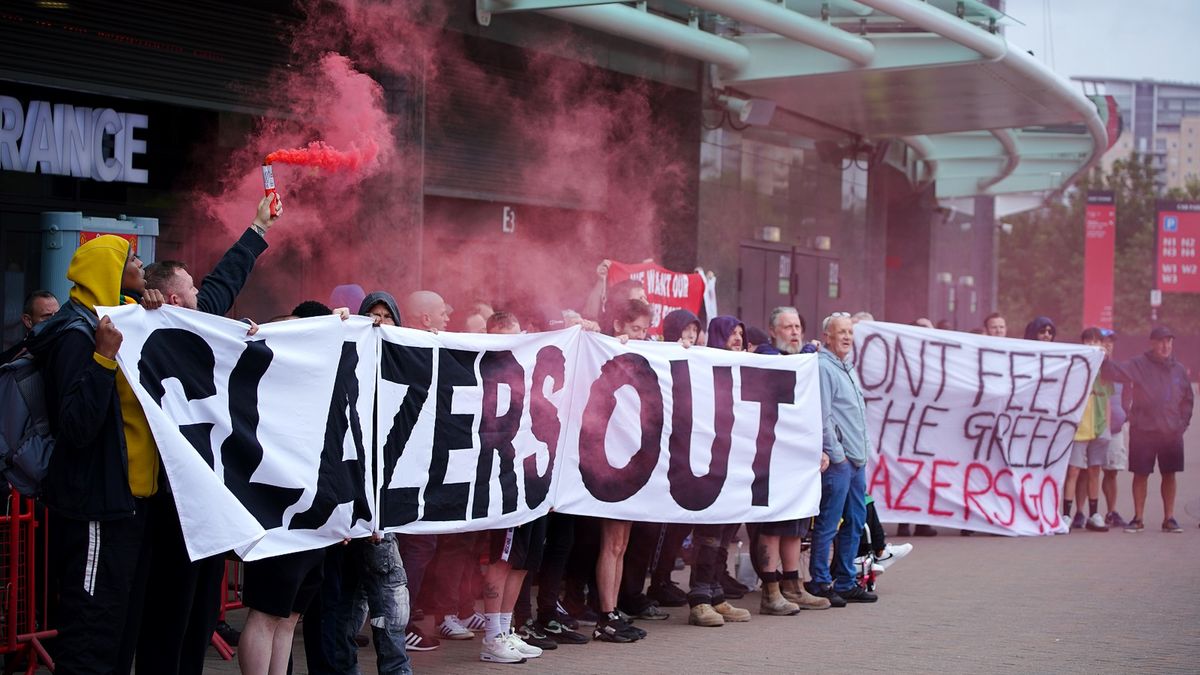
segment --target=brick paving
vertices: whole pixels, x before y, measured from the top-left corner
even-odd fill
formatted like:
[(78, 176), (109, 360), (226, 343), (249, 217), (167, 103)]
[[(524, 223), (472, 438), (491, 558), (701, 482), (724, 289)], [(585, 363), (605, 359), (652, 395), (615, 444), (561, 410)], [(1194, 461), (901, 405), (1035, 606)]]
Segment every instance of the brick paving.
[[(916, 550), (881, 577), (879, 603), (782, 617), (755, 616), (751, 622), (710, 629), (686, 626), (686, 608), (673, 608), (668, 621), (642, 623), (651, 635), (644, 641), (625, 645), (601, 643), (562, 647), (524, 665), (484, 664), (478, 661), (479, 640), (448, 642), (437, 651), (412, 655), (416, 673), (506, 672), (553, 673), (655, 673), (914, 672), (1200, 673), (1200, 563), (1200, 533), (1196, 517), (1183, 511), (1183, 505), (1200, 500), (1200, 468), (1194, 467), (1179, 476), (1178, 518), (1185, 528), (1183, 535), (1160, 533), (1161, 511), (1157, 479), (1152, 477), (1146, 517), (1148, 528), (1141, 534), (1077, 532), (1069, 535), (1037, 538), (963, 537), (945, 528), (937, 538), (912, 538)], [(237, 673), (235, 663), (222, 661), (211, 650), (206, 673)], [(1122, 513), (1130, 516), (1129, 475), (1120, 478)], [(373, 649), (359, 650), (362, 673), (375, 673)], [(295, 673), (306, 673), (299, 635), (296, 642)], [(734, 604), (756, 610), (757, 594)], [(1198, 434), (1187, 446), (1200, 447)]]

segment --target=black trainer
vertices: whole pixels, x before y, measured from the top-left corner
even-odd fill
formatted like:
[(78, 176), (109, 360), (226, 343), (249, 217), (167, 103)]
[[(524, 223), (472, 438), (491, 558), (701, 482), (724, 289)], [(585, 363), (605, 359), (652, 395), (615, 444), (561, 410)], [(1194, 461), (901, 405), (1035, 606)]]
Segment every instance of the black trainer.
[(545, 634), (531, 619), (527, 619), (515, 632), (526, 644), (540, 648), (545, 651), (557, 649), (558, 643)]
[(654, 603), (650, 603), (638, 612), (629, 614), (631, 619), (652, 621), (661, 620), (665, 620), (669, 618), (669, 613), (664, 612)]
[(856, 585), (852, 588), (845, 591), (838, 592), (845, 603), (873, 603), (878, 600), (878, 596), (874, 593)]
[(540, 631), (552, 640), (559, 644), (584, 644), (589, 641), (588, 637), (580, 633), (568, 628), (557, 620), (553, 619), (545, 622), (538, 621), (537, 627)]
[(811, 582), (803, 584), (809, 593), (815, 596), (823, 597), (829, 600), (831, 607), (838, 608), (846, 607), (847, 602), (839, 593), (833, 590), (832, 586), (818, 585)]
[(554, 614), (554, 620), (561, 624), (566, 628), (573, 631), (578, 631), (580, 627), (580, 623), (573, 618), (563, 607), (560, 601), (556, 606)]
[(646, 595), (663, 607), (682, 607), (687, 605), (687, 595), (673, 580), (664, 582), (653, 584)]
[(635, 638), (629, 636), (625, 630), (629, 625), (622, 620), (616, 614), (608, 614), (600, 617), (593, 631), (593, 640), (597, 641), (617, 643), (629, 643), (635, 641)]
[(626, 632), (635, 639), (642, 639), (647, 636), (647, 632), (644, 630), (634, 625), (634, 617), (632, 617), (618, 608), (615, 613), (620, 620), (627, 626)]

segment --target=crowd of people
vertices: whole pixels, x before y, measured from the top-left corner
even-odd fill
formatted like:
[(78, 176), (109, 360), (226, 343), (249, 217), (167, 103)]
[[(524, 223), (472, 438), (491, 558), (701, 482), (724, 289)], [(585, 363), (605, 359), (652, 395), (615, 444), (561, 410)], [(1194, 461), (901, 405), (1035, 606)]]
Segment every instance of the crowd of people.
[[(246, 675), (288, 673), (295, 630), (302, 616), (308, 673), (356, 673), (361, 630), (368, 625), (380, 673), (411, 673), (409, 653), (438, 649), (441, 640), (479, 640), (481, 661), (519, 664), (562, 646), (595, 642), (629, 643), (648, 638), (648, 626), (679, 606), (694, 627), (750, 622), (755, 612), (736, 604), (757, 589), (759, 616), (780, 617), (877, 601), (877, 575), (912, 551), (912, 545), (889, 543), (866, 488), (866, 465), (873, 452), (864, 399), (853, 360), (855, 323), (873, 320), (868, 313), (835, 312), (820, 322), (818, 339), (808, 340), (809, 327), (795, 307), (776, 307), (761, 330), (727, 314), (704, 321), (685, 309), (664, 315), (660, 339), (683, 345), (773, 355), (817, 354), (823, 422), (820, 512), (814, 518), (770, 523), (687, 525), (620, 521), (552, 513), (516, 528), (437, 535), (380, 535), (244, 564), (243, 599), (249, 610), (237, 654)], [(41, 498), (55, 519), (50, 555), (59, 629), (56, 673), (103, 673), (200, 673), (217, 618), (226, 555), (189, 561), (170, 489), (143, 410), (115, 360), (123, 337), (108, 318), (97, 319), (95, 307), (139, 302), (150, 310), (166, 304), (219, 315), (228, 311), (267, 246), (265, 236), (284, 211), (263, 198), (253, 222), (197, 288), (185, 263), (161, 260), (145, 268), (125, 239), (104, 235), (79, 246), (67, 272), (74, 286), (64, 305), (46, 291), (30, 295), (23, 318), (32, 335), (23, 345), (45, 373), (47, 406), (57, 442)], [(1147, 475), (1160, 466), (1166, 531), (1180, 531), (1173, 512), (1174, 474), (1183, 468), (1182, 435), (1190, 420), (1192, 399), (1186, 372), (1172, 356), (1173, 334), (1160, 326), (1151, 335), (1151, 351), (1123, 364), (1108, 357), (1090, 395), (1072, 454), (1063, 509), (1077, 529), (1142, 531)], [(433, 290), (411, 292), (399, 303), (389, 292), (339, 286), (330, 304), (308, 300), (273, 321), (355, 312), (382, 324), (440, 333), (449, 329), (504, 334), (577, 325), (628, 341), (648, 339), (653, 313), (640, 282), (600, 283), (580, 310), (533, 317), (475, 302), (454, 325), (450, 306)], [(730, 549), (735, 539), (748, 544), (755, 583), (747, 585), (731, 574)], [(1128, 467), (1133, 473), (1134, 516), (1126, 523), (1117, 512), (1117, 476)], [(1026, 339), (1055, 340), (1055, 324), (1039, 317), (1027, 326)], [(1113, 332), (1089, 327), (1080, 340), (1112, 352)], [(1005, 319), (994, 313), (977, 332), (1006, 337)], [(686, 591), (675, 581), (681, 560), (690, 566)], [(1100, 490), (1106, 497), (1106, 512), (1097, 510)]]

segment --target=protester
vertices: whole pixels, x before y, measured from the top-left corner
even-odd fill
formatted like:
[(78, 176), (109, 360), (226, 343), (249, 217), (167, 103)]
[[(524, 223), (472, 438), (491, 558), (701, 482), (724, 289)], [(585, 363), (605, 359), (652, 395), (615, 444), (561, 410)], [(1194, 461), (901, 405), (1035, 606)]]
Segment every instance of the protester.
[[(1107, 512), (1104, 522), (1111, 528), (1125, 528), (1127, 524), (1117, 510), (1118, 497), (1117, 480), (1119, 474), (1128, 470), (1128, 434), (1127, 421), (1128, 417), (1123, 400), (1124, 385), (1118, 382), (1109, 382), (1113, 388), (1113, 393), (1109, 400), (1109, 425), (1111, 438), (1104, 467), (1101, 488), (1105, 498)], [(1101, 329), (1102, 346), (1107, 360), (1112, 358), (1115, 345), (1115, 332), (1109, 329)]]
[[(600, 519), (600, 550), (596, 560), (596, 580), (597, 600), (600, 616), (593, 633), (593, 640), (620, 643), (628, 643), (645, 638), (645, 631), (634, 626), (616, 612), (623, 569), (623, 561), (628, 544), (632, 525), (630, 521)], [(653, 314), (650, 305), (643, 300), (629, 299), (614, 308), (608, 327), (613, 335), (624, 340), (645, 340)]]
[[(1085, 528), (1091, 531), (1109, 531), (1104, 516), (1099, 513), (1098, 501), (1100, 488), (1100, 472), (1108, 457), (1108, 448), (1111, 437), (1108, 421), (1110, 402), (1114, 389), (1101, 374), (1097, 374), (1092, 384), (1084, 411), (1074, 437), (1063, 493), (1063, 517), (1070, 519), (1072, 515), (1073, 497), (1079, 504), (1079, 508), (1069, 526), (1073, 529)], [(1080, 340), (1085, 346), (1101, 347), (1102, 341), (1100, 329), (1093, 327), (1084, 330)], [(1088, 500), (1088, 517), (1083, 516), (1083, 498)], [(1081, 476), (1084, 483), (1079, 485)]]
[[(242, 675), (283, 675), (289, 671), (294, 633), (302, 613), (306, 613), (322, 589), (327, 548), (320, 548), (244, 562), (243, 568), (243, 602), (248, 611), (238, 650), (238, 662)], [(318, 301), (308, 300), (296, 306), (289, 316), (299, 319), (335, 315), (345, 320), (349, 313), (343, 308), (333, 310)], [(305, 646), (311, 671), (318, 660), (325, 664), (331, 657), (322, 640), (305, 639)], [(313, 625), (324, 628), (323, 611), (319, 611), (309, 619)], [(321, 629), (315, 635), (323, 635)]]
[[(138, 641), (136, 663), (139, 673), (164, 672), (197, 675), (203, 672), (205, 655), (218, 623), (226, 554), (218, 554), (193, 562), (188, 556), (174, 499), (164, 472), (160, 477), (160, 491), (151, 498), (147, 529), (153, 548), (149, 564), (144, 613), (155, 617), (154, 621), (143, 621)], [(282, 202), (277, 200), (274, 214), (270, 207), (271, 199), (263, 196), (251, 224), (218, 262), (197, 288), (185, 263), (169, 260), (156, 262), (144, 268), (145, 287), (161, 291), (166, 304), (216, 315), (224, 315), (230, 310), (249, 277), (258, 258), (267, 249), (266, 234), (283, 215)], [(258, 329), (252, 324), (250, 335)]]
[[(751, 613), (728, 602), (721, 580), (726, 572), (726, 553), (729, 541), (740, 525), (736, 524), (698, 524), (693, 531), (694, 560), (687, 600), (690, 609), (688, 624), (707, 627), (720, 626), (727, 622), (745, 622), (751, 620)], [(709, 347), (738, 352), (743, 351), (745, 326), (734, 316), (718, 316), (711, 320), (707, 331)], [(776, 580), (768, 600), (768, 591), (764, 589), (761, 614), (787, 615), (798, 612), (799, 608), (783, 599)]]
[(1024, 334), (1024, 339), (1028, 340), (1049, 341), (1054, 341), (1057, 334), (1057, 329), (1051, 318), (1040, 316), (1034, 319), (1026, 326)]
[[(773, 613), (772, 609), (788, 609), (787, 615), (791, 613), (789, 605), (795, 605), (797, 609), (826, 609), (831, 605), (828, 599), (815, 597), (805, 590), (800, 576), (803, 538), (808, 532), (809, 518), (746, 526), (753, 543), (754, 560), (763, 586), (760, 613)], [(804, 319), (794, 307), (781, 306), (773, 309), (768, 319), (769, 343), (760, 345), (756, 352), (764, 354), (785, 354), (814, 353), (819, 349), (817, 341), (805, 343), (804, 336), (806, 328)], [(781, 605), (773, 599), (773, 583), (777, 582), (781, 597), (788, 605)]]
[(443, 300), (442, 296), (434, 292), (426, 290), (412, 292), (405, 301), (404, 312), (404, 326), (434, 333), (445, 331), (450, 319), (453, 308)]
[[(323, 585), (319, 641), (329, 645), (328, 653), (323, 655), (331, 672), (341, 675), (356, 675), (358, 671), (356, 635), (366, 619), (370, 626), (376, 653), (377, 670), (382, 675), (411, 675), (412, 670), (406, 648), (406, 630), (409, 620), (409, 598), (404, 567), (394, 534), (377, 534), (355, 539), (343, 548), (337, 546), (327, 549), (327, 563), (332, 553), (337, 550), (336, 579), (326, 579)], [(401, 318), (395, 298), (387, 292), (378, 291), (364, 295), (357, 314), (374, 318), (374, 326), (396, 326)], [(336, 585), (336, 591), (325, 593), (331, 581)], [(317, 665), (309, 661), (310, 674)], [(306, 630), (306, 652), (310, 633)], [(332, 568), (327, 564), (325, 571), (330, 574)], [(313, 618), (306, 615), (306, 623)]]
[(1133, 403), (1129, 418), (1130, 425), (1129, 468), (1134, 475), (1133, 482), (1134, 517), (1125, 528), (1125, 532), (1141, 532), (1145, 528), (1143, 518), (1149, 478), (1157, 463), (1160, 474), (1164, 518), (1161, 530), (1178, 534), (1182, 529), (1174, 516), (1176, 489), (1176, 474), (1184, 470), (1184, 450), (1183, 435), (1189, 425), (1193, 410), (1193, 393), (1186, 369), (1173, 357), (1174, 333), (1167, 326), (1157, 326), (1150, 332), (1150, 350), (1123, 364), (1107, 358), (1101, 372), (1111, 380), (1127, 384), (1131, 388)]
[(761, 354), (784, 354), (815, 353), (821, 345), (817, 339), (805, 344), (804, 337), (806, 330), (806, 324), (804, 319), (794, 307), (781, 306), (773, 309), (768, 320), (768, 331), (770, 339), (768, 343), (760, 344), (754, 351)]
[(992, 313), (987, 316), (984, 321), (983, 331), (986, 335), (994, 337), (1007, 337), (1007, 327), (1005, 317), (999, 313)]
[(865, 321), (874, 321), (875, 319), (872, 313), (865, 311), (859, 311), (854, 314), (851, 318), (852, 323), (855, 324)]
[(639, 280), (629, 279), (610, 285), (608, 281), (608, 274), (612, 261), (605, 258), (596, 268), (597, 280), (586, 299), (581, 313), (586, 317), (599, 319), (603, 327), (608, 327), (613, 309), (618, 309), (628, 300), (637, 299), (648, 303), (645, 287)]
[(146, 580), (144, 562), (148, 560), (150, 540), (147, 536), (148, 502), (158, 489), (159, 456), (143, 410), (115, 359), (123, 337), (108, 317), (97, 318), (96, 307), (141, 303), (149, 310), (162, 306), (162, 293), (145, 289), (141, 262), (126, 239), (112, 235), (102, 235), (79, 246), (68, 265), (67, 278), (73, 282), (69, 301), (50, 319), (40, 324), (28, 346), (44, 375), (46, 407), (56, 446), (43, 481), (43, 501), (53, 518), (49, 554), (60, 582), (57, 673), (128, 672), (133, 664)]
[[(405, 564), (410, 597), (414, 602), (420, 598), (427, 569), (436, 556), (439, 543), (438, 535), (405, 534), (396, 536), (400, 552)], [(406, 298), (402, 326), (434, 333), (445, 330), (453, 310), (436, 291), (420, 290), (412, 293)], [(429, 651), (439, 648), (439, 639), (424, 633), (416, 623), (417, 608), (414, 604), (410, 612), (410, 620), (407, 628), (406, 645), (408, 651)], [(469, 555), (467, 551), (459, 549), (454, 559), (460, 563), (457, 570), (461, 573), (452, 580), (457, 590), (464, 562), (463, 555)], [(456, 634), (466, 639), (470, 638), (455, 630)], [(470, 630), (456, 621), (465, 630)]]
[(53, 317), (60, 310), (60, 305), (56, 297), (48, 290), (35, 290), (27, 296), (24, 302), (21, 317), (21, 321), (28, 334), (36, 325)]
[[(489, 562), (485, 575), (483, 600), (486, 625), (480, 653), (480, 661), (500, 663), (524, 663), (526, 659), (540, 657), (545, 649), (554, 649), (558, 644), (542, 636), (536, 638), (531, 626), (526, 634), (541, 645), (535, 646), (514, 632), (512, 624), (514, 609), (527, 573), (537, 571), (540, 567), (546, 536), (547, 517), (543, 516), (518, 527), (490, 531)], [(513, 314), (501, 311), (493, 314), (487, 321), (487, 333), (492, 334), (521, 334), (520, 322)]]
[[(871, 440), (867, 432), (865, 403), (856, 371), (849, 359), (853, 349), (853, 322), (845, 312), (832, 314), (824, 320), (825, 348), (820, 351), (820, 382), (823, 423), (822, 491), (820, 511), (815, 520), (810, 568), (812, 579), (807, 588), (811, 594), (829, 599), (833, 607), (845, 607), (847, 602), (876, 602), (877, 595), (858, 586), (853, 564), (866, 514), (865, 465), (872, 450)], [(838, 544), (832, 555), (832, 571), (829, 563), (835, 538)]]

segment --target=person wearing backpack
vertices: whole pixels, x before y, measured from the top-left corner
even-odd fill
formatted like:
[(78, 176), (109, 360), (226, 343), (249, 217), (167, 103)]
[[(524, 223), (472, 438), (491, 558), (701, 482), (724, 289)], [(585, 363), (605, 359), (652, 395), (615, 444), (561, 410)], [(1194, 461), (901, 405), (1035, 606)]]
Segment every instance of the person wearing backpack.
[(127, 672), (131, 664), (140, 615), (144, 557), (147, 499), (157, 491), (159, 455), (144, 414), (115, 360), (122, 337), (109, 318), (97, 319), (96, 307), (136, 303), (138, 297), (147, 309), (162, 306), (162, 293), (145, 290), (141, 264), (127, 239), (105, 234), (80, 246), (70, 262), (67, 277), (74, 283), (69, 300), (53, 318), (38, 326), (27, 345), (43, 374), (47, 415), (56, 443), (42, 486), (42, 499), (52, 515), (50, 558), (61, 581), (56, 666), (58, 674)]

